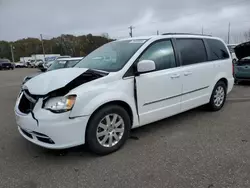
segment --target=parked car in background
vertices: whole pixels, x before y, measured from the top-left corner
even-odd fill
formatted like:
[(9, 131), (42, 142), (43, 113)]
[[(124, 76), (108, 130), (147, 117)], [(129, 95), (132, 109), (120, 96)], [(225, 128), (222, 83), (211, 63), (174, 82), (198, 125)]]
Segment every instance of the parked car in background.
[(45, 64), (47, 62), (51, 62), (57, 60), (58, 59), (65, 58), (69, 58), (72, 56), (68, 56), (67, 55), (63, 56), (56, 56), (48, 58), (46, 58)]
[[(61, 58), (60, 60), (60, 58), (54, 61), (53, 61), (51, 66), (49, 66), (49, 68), (44, 70), (42, 67), (41, 71), (42, 69), (42, 72), (55, 70), (57, 69), (66, 68), (74, 67), (83, 57), (75, 57), (73, 58)], [(32, 78), (40, 74), (41, 73), (37, 73), (29, 76), (26, 76), (23, 81), (23, 85), (25, 83)]]
[(15, 68), (15, 63), (13, 63), (11, 62), (12, 67), (11, 68), (13, 71)]
[(17, 62), (16, 64), (15, 62), (15, 67), (18, 68), (26, 68), (27, 67), (26, 63), (22, 62)]
[(64, 68), (70, 68), (75, 66), (79, 61), (83, 59), (83, 57), (76, 57), (72, 58), (62, 58), (55, 60), (47, 70), (48, 71), (59, 69)]
[(0, 70), (5, 70), (3, 69), (8, 70), (13, 70), (15, 67), (13, 63), (12, 63), (7, 59), (0, 59)]
[(41, 63), (40, 61), (36, 67), (37, 68), (41, 70), (43, 68), (44, 62), (42, 60)]
[(31, 61), (27, 61), (26, 64), (28, 68), (31, 68), (32, 64), (31, 66)]
[(239, 83), (241, 81), (250, 81), (250, 42), (245, 42), (247, 43), (243, 43), (235, 47), (235, 53), (238, 59), (238, 60), (234, 65), (234, 71), (235, 83)]
[(237, 45), (238, 44), (229, 44), (226, 46), (228, 46), (232, 59), (233, 63), (236, 63), (237, 59), (238, 60), (236, 55), (234, 49)]
[(36, 59), (38, 60), (35, 60), (34, 64), (37, 69), (41, 63), (42, 64), (45, 62), (41, 59)]
[(32, 61), (28, 62), (28, 67), (31, 68), (35, 68), (35, 62), (37, 61), (34, 60), (30, 60)]
[(44, 72), (52, 65), (55, 60), (53, 60), (51, 61), (45, 62), (42, 66), (42, 67), (38, 68), (43, 72)]
[(39, 66), (38, 68), (43, 72), (45, 72), (53, 63), (55, 61), (59, 59), (65, 58), (69, 58), (72, 56), (59, 56), (57, 57), (49, 58), (50, 61), (47, 61)]
[(19, 62), (23, 62), (23, 63), (27, 64), (27, 62), (30, 62), (32, 58), (33, 57), (20, 57)]
[(223, 107), (228, 93), (232, 90), (234, 83), (232, 68), (232, 60), (226, 45), (221, 39), (203, 35), (181, 34), (165, 34), (156, 36), (131, 38), (114, 41), (104, 45), (91, 53), (83, 59), (73, 68), (50, 71), (39, 75), (24, 84), (22, 91), (17, 99), (15, 107), (16, 120), (20, 134), (26, 139), (35, 144), (52, 149), (60, 149), (72, 147), (86, 143), (90, 150), (98, 154), (104, 155), (116, 151), (126, 142), (131, 129), (160, 120), (205, 104), (213, 111), (218, 111)]

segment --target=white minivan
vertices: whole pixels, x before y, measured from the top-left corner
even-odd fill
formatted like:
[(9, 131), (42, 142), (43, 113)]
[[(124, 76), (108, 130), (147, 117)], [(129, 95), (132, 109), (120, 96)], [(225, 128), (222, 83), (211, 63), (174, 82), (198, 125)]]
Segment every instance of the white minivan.
[(50, 71), (35, 77), (25, 83), (17, 99), (15, 107), (16, 121), (20, 134), (29, 141), (46, 148), (55, 149), (61, 149), (81, 145), (86, 143), (93, 152), (104, 155), (116, 151), (124, 144), (128, 137), (131, 129), (160, 120), (205, 104), (213, 111), (219, 110), (223, 107), (227, 94), (232, 90), (234, 82), (232, 71), (232, 61), (227, 46), (221, 39), (208, 36), (187, 34), (165, 34), (156, 36), (131, 38), (113, 41), (95, 50), (83, 59), (73, 68)]

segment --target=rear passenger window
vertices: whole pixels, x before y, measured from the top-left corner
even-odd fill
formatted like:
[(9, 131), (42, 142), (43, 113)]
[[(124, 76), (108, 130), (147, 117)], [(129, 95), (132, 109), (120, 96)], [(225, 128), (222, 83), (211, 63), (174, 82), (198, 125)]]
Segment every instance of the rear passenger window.
[(213, 39), (206, 39), (209, 49), (210, 53), (209, 54), (209, 60), (213, 61), (214, 60), (226, 59), (229, 58), (229, 55), (227, 50), (225, 46), (221, 41)]
[(207, 61), (207, 56), (203, 40), (199, 39), (176, 39), (177, 47), (181, 55), (182, 66), (183, 65), (189, 65), (203, 62)]
[(159, 41), (151, 45), (142, 55), (139, 59), (139, 61), (144, 60), (152, 60), (154, 61), (156, 66), (156, 70), (160, 70), (176, 67), (175, 57), (174, 52), (171, 41), (169, 40), (165, 40), (163, 41)]

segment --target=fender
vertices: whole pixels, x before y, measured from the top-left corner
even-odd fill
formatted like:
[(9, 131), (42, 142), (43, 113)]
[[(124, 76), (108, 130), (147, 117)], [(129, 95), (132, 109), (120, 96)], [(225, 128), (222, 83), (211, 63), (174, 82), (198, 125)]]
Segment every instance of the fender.
[(132, 97), (128, 95), (123, 92), (116, 91), (111, 90), (101, 94), (95, 97), (88, 102), (83, 105), (84, 106), (79, 106), (79, 105), (73, 108), (70, 114), (70, 118), (85, 116), (89, 116), (93, 114), (99, 107), (107, 103), (115, 101), (121, 101), (127, 103), (130, 107), (132, 111), (133, 115), (133, 123), (132, 127), (134, 127), (138, 126), (139, 123), (138, 118), (138, 114), (137, 114), (133, 95)]
[(229, 80), (228, 80), (226, 72), (219, 72), (221, 73), (217, 74), (212, 84), (210, 90), (211, 88), (211, 95), (212, 93), (212, 92), (214, 88), (214, 87), (219, 80), (223, 78), (225, 78), (229, 83)]

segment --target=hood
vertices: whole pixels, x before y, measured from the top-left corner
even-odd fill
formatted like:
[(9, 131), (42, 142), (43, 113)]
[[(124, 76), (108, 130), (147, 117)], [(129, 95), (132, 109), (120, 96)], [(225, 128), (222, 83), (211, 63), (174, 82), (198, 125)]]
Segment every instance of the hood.
[(250, 41), (248, 42), (247, 42), (237, 45), (234, 49), (236, 57), (240, 60), (240, 59), (250, 56)]
[(23, 83), (21, 84), (24, 84), (32, 78), (40, 74), (41, 73), (37, 73), (27, 76), (23, 79)]
[(28, 89), (29, 92), (34, 95), (45, 95), (57, 89), (65, 87), (66, 85), (79, 76), (88, 70), (89, 69), (81, 68), (67, 68), (65, 69), (60, 69), (52, 71), (47, 72), (42, 74), (40, 74), (34, 77), (26, 83), (24, 85), (24, 89)]
[(26, 78), (30, 79), (42, 73), (39, 72), (37, 73), (35, 73), (26, 77)]

